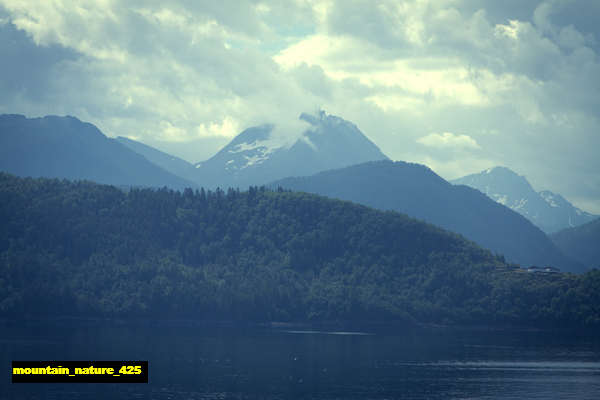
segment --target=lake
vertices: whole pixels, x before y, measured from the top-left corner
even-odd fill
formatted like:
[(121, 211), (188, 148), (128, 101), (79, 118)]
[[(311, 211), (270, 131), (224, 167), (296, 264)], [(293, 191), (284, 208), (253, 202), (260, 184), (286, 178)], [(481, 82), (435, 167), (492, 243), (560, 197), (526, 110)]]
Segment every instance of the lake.
[[(285, 326), (253, 327), (217, 327), (184, 322), (170, 323), (90, 321), (6, 323), (0, 324), (0, 358), (3, 376), (0, 382), (0, 398), (50, 399), (143, 398), (168, 399), (493, 399), (600, 399), (600, 338), (593, 335), (556, 333), (539, 331), (479, 330), (436, 328), (313, 328)], [(10, 360), (149, 360), (149, 384), (10, 384)]]

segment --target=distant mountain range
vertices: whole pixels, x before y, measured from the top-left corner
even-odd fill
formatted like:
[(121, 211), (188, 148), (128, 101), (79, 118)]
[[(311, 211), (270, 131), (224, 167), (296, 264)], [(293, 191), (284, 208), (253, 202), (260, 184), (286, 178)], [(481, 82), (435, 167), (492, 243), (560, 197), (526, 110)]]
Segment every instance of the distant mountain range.
[(163, 152), (140, 142), (124, 137), (118, 136), (116, 140), (130, 149), (143, 156), (149, 161), (155, 164), (165, 170), (189, 181), (194, 181), (196, 177), (196, 172), (193, 164), (175, 156)]
[(363, 162), (388, 159), (375, 144), (368, 139), (354, 124), (336, 116), (328, 115), (321, 111), (317, 115), (301, 114), (300, 118), (310, 126), (295, 142), (287, 146), (278, 142), (273, 136), (274, 125), (265, 125), (246, 129), (214, 156), (206, 161), (195, 165), (197, 172), (195, 181), (200, 185), (211, 188), (218, 186), (224, 187), (231, 186), (244, 189), (251, 185), (260, 185), (289, 176), (303, 176), (330, 169), (343, 167)]
[[(459, 185), (453, 186), (422, 165), (391, 162), (353, 123), (320, 111), (317, 115), (301, 114), (300, 119), (307, 123), (308, 128), (291, 144), (286, 145), (277, 140), (273, 124), (246, 129), (215, 155), (206, 161), (195, 165), (136, 141), (122, 137), (115, 139), (108, 138), (95, 126), (72, 117), (27, 118), (20, 115), (0, 115), (0, 170), (21, 176), (66, 178), (76, 180), (88, 180), (120, 186), (170, 187), (177, 189), (202, 186), (208, 189), (234, 187), (244, 189), (251, 185), (261, 185), (280, 180), (276, 183), (291, 189), (312, 192), (357, 202), (373, 207), (399, 211), (462, 234), (467, 238), (522, 265), (553, 265), (568, 271), (581, 271), (584, 267), (564, 256), (546, 236), (529, 222), (503, 205), (509, 206), (537, 223), (560, 220), (575, 225), (594, 217), (574, 207), (560, 196), (549, 192), (536, 193), (525, 179), (504, 168), (496, 168), (455, 181), (481, 187), (498, 204), (476, 190)], [(291, 176), (308, 176), (303, 178), (280, 179)], [(548, 222), (544, 227), (548, 232), (553, 230)]]
[(590, 222), (573, 228), (569, 228), (553, 234), (550, 236), (553, 241), (565, 254), (578, 261), (589, 268), (600, 268), (600, 217)]
[(589, 222), (597, 217), (574, 206), (560, 195), (549, 191), (535, 191), (525, 177), (519, 175), (505, 167), (494, 167), (475, 174), (470, 175), (450, 181), (455, 184), (467, 185), (479, 190), (497, 202), (506, 206), (526, 217), (533, 223), (547, 233), (555, 232), (565, 228), (574, 227)]
[(308, 128), (293, 142), (287, 145), (275, 138), (273, 125), (265, 125), (246, 129), (210, 159), (195, 165), (137, 141), (123, 137), (108, 138), (92, 124), (81, 122), (77, 118), (52, 116), (28, 119), (20, 115), (0, 115), (1, 170), (21, 176), (85, 179), (103, 183), (131, 186), (166, 186), (178, 189), (201, 186), (209, 189), (235, 187), (245, 189), (251, 185), (260, 185), (289, 176), (307, 175), (324, 170), (346, 166), (362, 162), (388, 158), (354, 124), (337, 117), (320, 112), (316, 115), (302, 114), (299, 118), (307, 123)]
[(27, 118), (21, 115), (0, 115), (0, 170), (20, 176), (64, 178), (74, 180), (87, 180), (121, 186), (136, 186), (184, 188), (195, 184), (161, 168), (143, 156), (125, 146), (115, 139), (108, 138), (95, 126), (72, 117), (47, 116), (42, 118)]
[(423, 165), (402, 162), (380, 161), (366, 163), (341, 169), (327, 171), (306, 177), (288, 178), (274, 182), (272, 186), (319, 194), (334, 198), (348, 200), (383, 210), (394, 210), (420, 219), (458, 233), (486, 248), (506, 256), (508, 260), (522, 265), (555, 266), (565, 271), (581, 272), (584, 267), (564, 256), (561, 252), (542, 231), (522, 216), (506, 207), (493, 201), (479, 191), (466, 186), (451, 184)]

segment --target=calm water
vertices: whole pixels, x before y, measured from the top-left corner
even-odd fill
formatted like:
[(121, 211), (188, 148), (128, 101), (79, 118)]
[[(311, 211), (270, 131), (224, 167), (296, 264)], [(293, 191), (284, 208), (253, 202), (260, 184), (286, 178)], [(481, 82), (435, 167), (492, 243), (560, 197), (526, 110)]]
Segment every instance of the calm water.
[[(547, 332), (520, 332), (462, 331), (444, 329), (410, 330), (353, 329), (346, 332), (295, 328), (210, 328), (189, 324), (120, 324), (104, 322), (70, 322), (66, 323), (29, 323), (26, 325), (0, 324), (0, 358), (3, 376), (0, 382), (0, 398), (94, 399), (99, 398), (209, 399), (240, 398), (277, 399), (303, 398), (331, 399), (600, 399), (600, 338), (589, 336), (558, 335)], [(10, 360), (86, 360), (136, 359), (149, 360), (150, 383), (146, 384), (70, 384), (10, 384)]]

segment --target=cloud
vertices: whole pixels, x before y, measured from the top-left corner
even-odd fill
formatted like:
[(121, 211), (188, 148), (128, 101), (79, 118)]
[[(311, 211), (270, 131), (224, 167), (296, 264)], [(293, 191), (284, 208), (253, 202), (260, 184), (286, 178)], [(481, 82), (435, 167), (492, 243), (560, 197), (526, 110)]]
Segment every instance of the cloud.
[(467, 135), (461, 134), (455, 134), (448, 132), (441, 133), (443, 134), (433, 133), (417, 139), (417, 142), (424, 145), (424, 146), (436, 148), (463, 149), (479, 149), (480, 147), (474, 139)]
[[(52, 78), (57, 83), (53, 93), (60, 101), (45, 105), (47, 112), (76, 114), (98, 124), (109, 134), (129, 134), (181, 141), (208, 135), (232, 136), (232, 130), (270, 118), (272, 122), (287, 121), (291, 113), (296, 119), (304, 106), (315, 102), (296, 101), (300, 109), (291, 112), (291, 101), (282, 100), (284, 94), (293, 95), (298, 92), (295, 81), (282, 77), (275, 63), (257, 51), (257, 37), (268, 36), (268, 30), (256, 16), (253, 2), (237, 2), (226, 5), (230, 12), (221, 7), (208, 6), (202, 9), (182, 3), (163, 6), (158, 3), (127, 3), (131, 7), (109, 1), (82, 5), (78, 2), (20, 2), (2, 1), (11, 16), (12, 25), (29, 36), (38, 49), (57, 47), (68, 49), (78, 55), (78, 59), (62, 66), (62, 74)], [(27, 63), (28, 53), (18, 63)]]
[[(180, 153), (193, 161), (191, 146), (216, 138), (229, 138), (249, 126), (273, 123), (282, 142), (297, 136), (304, 127), (298, 117), (301, 112), (321, 109), (352, 121), (392, 158), (427, 163), (446, 178), (462, 172), (468, 173), (497, 164), (509, 165), (538, 185), (574, 199), (600, 214), (600, 160), (595, 149), (600, 148), (600, 24), (600, 5), (586, 0), (546, 1), (418, 0), (412, 2), (339, 0), (316, 1), (310, 0), (276, 1), (230, 0), (216, 2), (170, 1), (60, 1), (0, 0), (0, 48), (4, 57), (0, 67), (0, 112), (15, 112), (30, 115), (69, 114), (94, 123), (109, 135), (134, 136), (149, 143), (170, 143)], [(198, 149), (198, 162), (207, 152)]]

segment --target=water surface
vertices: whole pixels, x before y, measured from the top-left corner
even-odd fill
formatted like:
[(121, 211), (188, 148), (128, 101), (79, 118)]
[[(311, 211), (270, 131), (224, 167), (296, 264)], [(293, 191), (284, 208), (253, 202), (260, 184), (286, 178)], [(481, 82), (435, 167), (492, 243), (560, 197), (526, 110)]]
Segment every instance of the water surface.
[[(210, 327), (189, 323), (124, 323), (89, 321), (6, 323), (0, 326), (0, 357), (3, 375), (0, 391), (0, 398), (61, 399), (132, 398), (179, 399), (301, 399), (600, 399), (600, 340), (593, 336), (539, 332), (437, 329), (343, 329), (247, 327)], [(10, 384), (10, 360), (58, 360), (149, 360), (149, 384)]]

